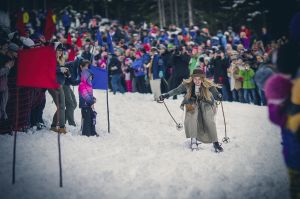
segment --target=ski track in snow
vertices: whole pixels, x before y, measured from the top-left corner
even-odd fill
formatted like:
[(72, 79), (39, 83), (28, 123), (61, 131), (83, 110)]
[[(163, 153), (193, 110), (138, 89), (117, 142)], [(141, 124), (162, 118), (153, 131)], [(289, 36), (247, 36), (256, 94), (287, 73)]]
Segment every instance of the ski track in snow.
[[(97, 99), (96, 108), (98, 113), (96, 129), (100, 137), (90, 137), (80, 136), (80, 129), (81, 113), (78, 107), (75, 112), (76, 127), (67, 126), (68, 134), (61, 136), (64, 188), (59, 188), (59, 179), (57, 134), (46, 129), (36, 132), (32, 129), (27, 133), (19, 133), (17, 141), (16, 174), (16, 185), (11, 185), (13, 145), (13, 137), (8, 135), (0, 135), (0, 199), (12, 198), (29, 199), (42, 198), (46, 199), (65, 198), (96, 198), (141, 198), (145, 199), (160, 198), (185, 198), (192, 199), (196, 198), (219, 199), (259, 199), (263, 198), (276, 199), (288, 198), (288, 179), (281, 151), (281, 141), (280, 130), (268, 121), (266, 107), (262, 107), (245, 104), (224, 102), (224, 107), (228, 133), (231, 143), (223, 144), (224, 152), (219, 154), (214, 153), (212, 144), (200, 144), (200, 150), (191, 152), (189, 147), (190, 141), (185, 138), (184, 131), (177, 131), (174, 123), (163, 105), (153, 101), (150, 94), (143, 95), (135, 93), (130, 93), (113, 95), (109, 92), (110, 107), (111, 135), (107, 131), (107, 124), (105, 92), (94, 90), (94, 94)], [(166, 100), (167, 105), (177, 121), (182, 123), (182, 112), (179, 108), (182, 96), (177, 100)], [(44, 121), (49, 128), (55, 108), (51, 98), (47, 93), (47, 103), (44, 113)], [(219, 107), (216, 118), (219, 141), (224, 137), (224, 125), (221, 107)], [(77, 88), (75, 88), (75, 94), (78, 100)]]

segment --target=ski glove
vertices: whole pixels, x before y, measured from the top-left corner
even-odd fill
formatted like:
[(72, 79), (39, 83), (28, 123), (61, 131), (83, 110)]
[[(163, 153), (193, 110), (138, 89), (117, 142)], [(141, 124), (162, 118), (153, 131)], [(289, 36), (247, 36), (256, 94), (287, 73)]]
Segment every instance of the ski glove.
[(159, 71), (159, 78), (163, 78), (164, 74), (163, 76), (163, 71)]
[(223, 97), (222, 98), (222, 94), (219, 93), (217, 96), (217, 100), (220, 101), (222, 101)]
[(165, 99), (170, 97), (171, 96), (167, 93), (166, 93), (164, 94), (163, 94), (159, 96), (159, 100), (163, 101)]

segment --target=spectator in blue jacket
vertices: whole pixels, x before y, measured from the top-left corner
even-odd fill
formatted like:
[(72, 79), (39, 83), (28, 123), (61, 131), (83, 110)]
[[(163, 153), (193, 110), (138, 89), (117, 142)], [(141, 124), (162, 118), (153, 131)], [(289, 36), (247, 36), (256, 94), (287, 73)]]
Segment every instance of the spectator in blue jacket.
[(159, 96), (161, 95), (161, 86), (160, 88), (161, 82), (161, 78), (163, 78), (163, 72), (164, 70), (163, 61), (159, 54), (158, 53), (158, 49), (156, 48), (152, 48), (150, 53), (151, 57), (151, 61), (150, 62), (147, 66), (148, 71), (148, 75), (150, 82), (151, 91), (154, 95), (154, 100), (159, 100)]
[(138, 50), (135, 54), (136, 59), (135, 60), (132, 64), (131, 67), (134, 71), (136, 86), (138, 92), (141, 93), (146, 93), (145, 78), (144, 60), (142, 57), (142, 53), (139, 51)]
[(111, 76), (111, 82), (113, 93), (114, 95), (118, 91), (122, 93), (126, 92), (121, 83), (122, 72), (121, 67), (121, 63), (118, 58), (115, 54), (113, 54), (110, 59), (108, 66), (108, 69)]
[(62, 17), (62, 22), (65, 29), (65, 37), (67, 36), (69, 29), (71, 25), (71, 19), (67, 10), (65, 10), (64, 15)]

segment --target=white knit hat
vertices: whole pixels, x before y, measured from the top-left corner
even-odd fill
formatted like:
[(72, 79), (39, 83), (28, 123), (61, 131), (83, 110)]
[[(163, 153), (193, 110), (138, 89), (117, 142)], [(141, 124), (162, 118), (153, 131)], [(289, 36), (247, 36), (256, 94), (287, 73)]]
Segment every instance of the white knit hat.
[(31, 47), (35, 45), (34, 41), (29, 38), (24, 37), (20, 37), (20, 39), (24, 46)]

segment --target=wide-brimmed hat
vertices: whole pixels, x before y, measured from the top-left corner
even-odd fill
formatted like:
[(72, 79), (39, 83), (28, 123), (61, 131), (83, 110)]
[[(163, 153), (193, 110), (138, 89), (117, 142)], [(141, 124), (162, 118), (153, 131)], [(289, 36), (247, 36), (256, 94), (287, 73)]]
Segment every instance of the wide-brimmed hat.
[(55, 42), (54, 45), (54, 47), (56, 51), (60, 50), (64, 51), (65, 49), (62, 43), (58, 42)]
[(191, 73), (191, 77), (198, 77), (205, 78), (206, 77), (204, 71), (199, 68), (195, 68), (197, 69), (194, 69), (192, 75)]

